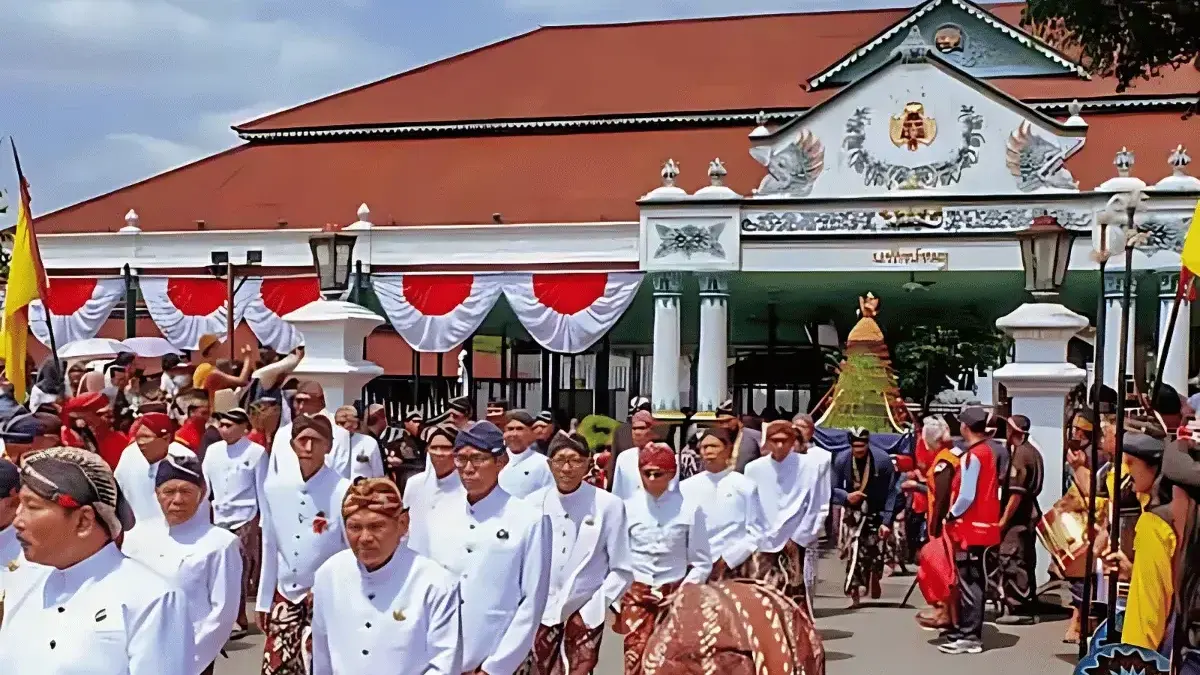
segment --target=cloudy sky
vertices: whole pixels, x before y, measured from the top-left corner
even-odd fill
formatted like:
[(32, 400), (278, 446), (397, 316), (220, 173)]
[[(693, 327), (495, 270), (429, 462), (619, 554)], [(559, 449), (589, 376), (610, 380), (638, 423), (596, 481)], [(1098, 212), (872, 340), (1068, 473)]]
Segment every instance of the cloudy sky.
[[(813, 11), (837, 8), (912, 6), (914, 0), (29, 0), (0, 0), (4, 36), (0, 41), (0, 137), (15, 137), (25, 173), (33, 187), (34, 213), (45, 213), (238, 144), (231, 125), (544, 25), (784, 11)], [(0, 222), (13, 221), (15, 179), (7, 146), (0, 155), (0, 188), (9, 192), (10, 212)]]

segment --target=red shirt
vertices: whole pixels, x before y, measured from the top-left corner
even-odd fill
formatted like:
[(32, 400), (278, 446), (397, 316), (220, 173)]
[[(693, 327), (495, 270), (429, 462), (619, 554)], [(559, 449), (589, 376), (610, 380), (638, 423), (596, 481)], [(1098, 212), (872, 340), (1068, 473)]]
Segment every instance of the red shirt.
[[(114, 471), (125, 448), (129, 446), (131, 441), (126, 435), (107, 426), (92, 429), (98, 448), (98, 454)], [(65, 445), (80, 448), (87, 448), (81, 435), (73, 429), (64, 427), (61, 438)]]
[(267, 444), (265, 435), (260, 430), (254, 429), (247, 434), (247, 438), (252, 442), (261, 445), (269, 452), (270, 446)]

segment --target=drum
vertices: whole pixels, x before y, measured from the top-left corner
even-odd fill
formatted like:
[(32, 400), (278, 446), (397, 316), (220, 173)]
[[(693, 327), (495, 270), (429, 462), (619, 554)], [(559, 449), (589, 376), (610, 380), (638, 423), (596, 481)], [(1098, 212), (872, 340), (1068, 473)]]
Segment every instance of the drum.
[(1133, 673), (1144, 675), (1167, 675), (1171, 667), (1167, 658), (1156, 652), (1147, 649), (1126, 644), (1114, 643), (1102, 647), (1079, 662), (1074, 671), (1074, 675), (1123, 675)]
[(1035, 529), (1037, 537), (1049, 553), (1062, 574), (1066, 578), (1082, 578), (1086, 573), (1086, 555), (1089, 544), (1087, 533), (1087, 513), (1066, 510), (1055, 504), (1054, 508), (1044, 514)]

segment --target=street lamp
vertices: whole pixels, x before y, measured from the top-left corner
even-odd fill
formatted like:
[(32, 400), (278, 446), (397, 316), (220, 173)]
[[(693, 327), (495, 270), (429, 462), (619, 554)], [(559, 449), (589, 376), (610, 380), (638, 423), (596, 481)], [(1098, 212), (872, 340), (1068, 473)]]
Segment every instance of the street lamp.
[(1034, 218), (1032, 226), (1016, 234), (1021, 246), (1022, 259), (1026, 281), (1025, 289), (1039, 301), (1050, 301), (1057, 297), (1065, 279), (1076, 234), (1062, 226), (1053, 215), (1043, 215)]
[(229, 345), (230, 359), (236, 361), (236, 355), (234, 338), (235, 322), (235, 315), (234, 310), (236, 293), (248, 277), (243, 276), (242, 281), (235, 284), (235, 276), (239, 271), (246, 272), (248, 268), (262, 263), (262, 250), (247, 250), (245, 265), (240, 265), (233, 262), (228, 251), (210, 251), (211, 264), (207, 266), (210, 273), (218, 279), (224, 277), (226, 282), (226, 305), (227, 341)]
[(309, 243), (322, 297), (328, 300), (340, 299), (349, 288), (352, 263), (352, 255), (356, 239), (355, 235), (336, 233), (323, 233), (311, 236)]

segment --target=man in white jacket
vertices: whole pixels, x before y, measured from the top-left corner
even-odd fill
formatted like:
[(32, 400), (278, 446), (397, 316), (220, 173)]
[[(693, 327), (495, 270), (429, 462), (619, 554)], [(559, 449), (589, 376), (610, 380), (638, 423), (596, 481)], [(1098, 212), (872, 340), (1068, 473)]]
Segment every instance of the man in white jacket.
[[(323, 388), (319, 383), (310, 380), (299, 383), (293, 398), (295, 416), (319, 414), (328, 418), (333, 428), (332, 444), (325, 461), (338, 474), (347, 479), (351, 478), (352, 457), (350, 432), (336, 424), (334, 414), (327, 410)], [(277, 454), (281, 451), (285, 454), (291, 450), (292, 422), (278, 428), (272, 444), (272, 459), (269, 472), (277, 471)]]
[(540, 674), (589, 675), (598, 663), (606, 609), (627, 590), (634, 579), (623, 505), (619, 499), (583, 481), (588, 469), (591, 452), (585, 438), (560, 432), (551, 439), (548, 447), (549, 465), (555, 482), (526, 498), (547, 516), (552, 532), (552, 550), (548, 601), (534, 645), (535, 672)]

